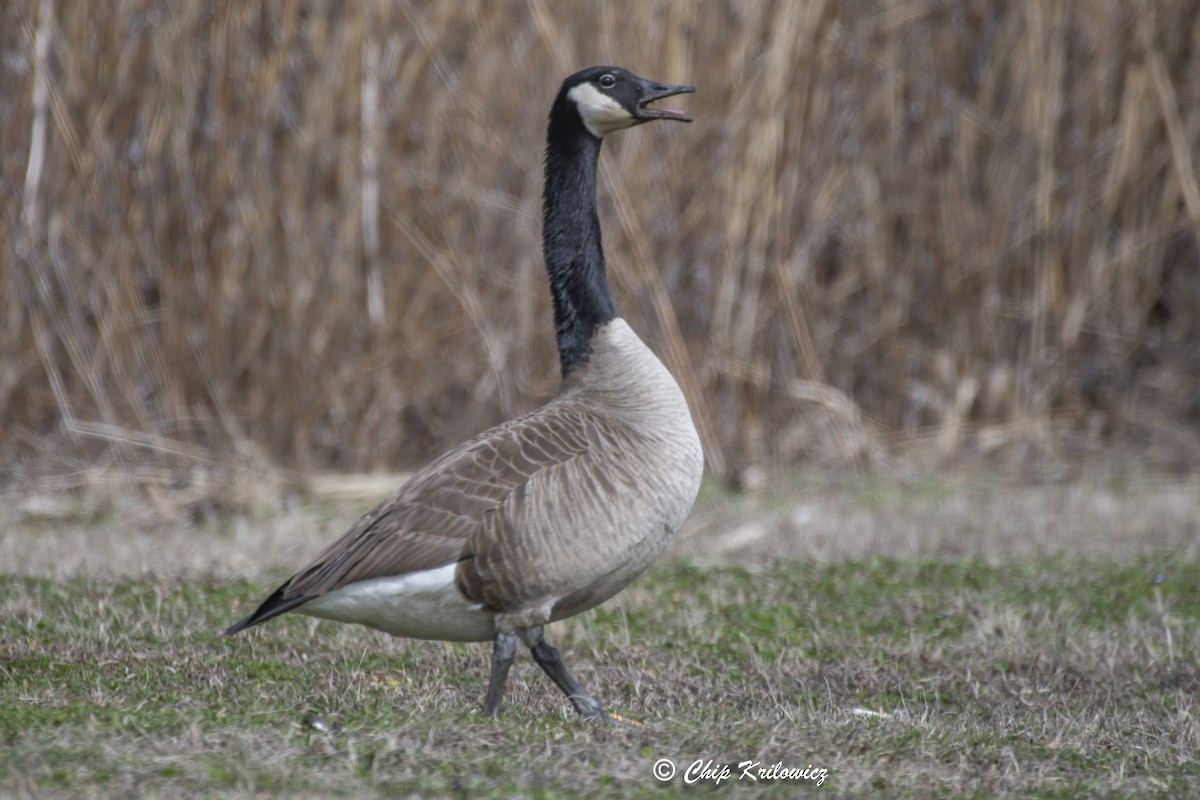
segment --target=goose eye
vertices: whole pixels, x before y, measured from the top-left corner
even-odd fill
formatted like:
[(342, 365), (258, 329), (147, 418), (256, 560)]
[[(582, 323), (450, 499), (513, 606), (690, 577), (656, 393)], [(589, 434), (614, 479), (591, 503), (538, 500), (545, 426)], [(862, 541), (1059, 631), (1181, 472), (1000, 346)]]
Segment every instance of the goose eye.
[(614, 86), (616, 82), (616, 78), (611, 74), (603, 74), (598, 81), (599, 85), (604, 88), (610, 88)]

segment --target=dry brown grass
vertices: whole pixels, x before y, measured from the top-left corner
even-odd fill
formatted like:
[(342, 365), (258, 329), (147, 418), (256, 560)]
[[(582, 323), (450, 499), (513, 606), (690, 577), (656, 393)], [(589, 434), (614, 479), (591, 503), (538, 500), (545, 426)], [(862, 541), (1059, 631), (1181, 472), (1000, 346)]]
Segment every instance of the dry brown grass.
[[(773, 483), (757, 495), (733, 494), (709, 485), (664, 558), (689, 562), (759, 564), (777, 561), (829, 565), (871, 560), (974, 559), (991, 564), (1065, 554), (1075, 559), (1104, 558), (1123, 562), (1150, 557), (1195, 561), (1200, 540), (1200, 485), (1195, 481), (1132, 479), (1033, 485), (992, 476), (958, 480), (932, 479), (911, 484), (865, 477), (814, 476)], [(76, 494), (0, 494), (0, 562), (9, 573), (63, 580), (88, 576), (99, 579), (206, 578), (227, 579), (289, 574), (312, 558), (390, 489), (379, 486), (379, 496), (280, 508), (262, 507), (258, 515), (227, 514), (203, 503), (213, 492), (199, 492), (192, 502), (172, 495), (122, 495), (104, 489)]]
[(50, 456), (66, 469), (148, 461), (203, 467), (209, 458), (353, 469), (409, 465), (551, 395), (557, 379), (539, 252), (540, 153), (546, 105), (563, 74), (599, 61), (699, 87), (688, 105), (698, 124), (644, 130), (611, 143), (602, 167), (601, 203), (618, 304), (680, 379), (694, 406), (715, 473), (813, 458), (869, 465), (887, 445), (913, 441), (934, 460), (972, 453), (1024, 462), (1115, 442), (1175, 469), (1192, 467), (1200, 450), (1200, 204), (1195, 153), (1200, 152), (1200, 8), (1193, 0), (1043, 4), (929, 2), (761, 3), (448, 2), (228, 4), (195, 1), (104, 4), (20, 0), (0, 10), (0, 207), (0, 460), (18, 474), (29, 456)]

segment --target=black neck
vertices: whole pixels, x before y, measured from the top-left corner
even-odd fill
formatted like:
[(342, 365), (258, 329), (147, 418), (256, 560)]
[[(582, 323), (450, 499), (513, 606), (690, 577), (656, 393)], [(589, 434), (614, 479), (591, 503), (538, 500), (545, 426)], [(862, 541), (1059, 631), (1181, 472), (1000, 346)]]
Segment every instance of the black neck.
[(561, 96), (550, 113), (547, 139), (543, 212), (543, 252), (549, 279), (560, 362), (564, 379), (574, 366), (586, 361), (590, 351), (590, 340), (599, 326), (618, 316), (608, 287), (596, 203), (596, 173), (601, 140), (587, 130), (570, 100)]

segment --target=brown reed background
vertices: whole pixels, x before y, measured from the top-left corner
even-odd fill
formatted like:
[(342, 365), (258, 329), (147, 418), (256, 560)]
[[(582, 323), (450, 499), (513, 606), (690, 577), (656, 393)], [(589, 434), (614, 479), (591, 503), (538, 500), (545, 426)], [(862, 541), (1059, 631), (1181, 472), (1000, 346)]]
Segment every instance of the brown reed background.
[(551, 396), (558, 381), (539, 241), (542, 139), (548, 104), (565, 74), (593, 63), (616, 63), (664, 81), (695, 83), (698, 93), (680, 101), (698, 122), (652, 125), (606, 143), (599, 194), (618, 307), (682, 381), (701, 424), (713, 471), (734, 477), (751, 465), (874, 464), (904, 451), (936, 463), (978, 457), (1019, 465), (1118, 449), (1170, 469), (1200, 464), (1200, 8), (1198, 2), (689, 2), (270, 2), (17, 0), (0, 10), (0, 198), (0, 461), (17, 474), (36, 465), (210, 464), (241, 457), (296, 469), (403, 468)]

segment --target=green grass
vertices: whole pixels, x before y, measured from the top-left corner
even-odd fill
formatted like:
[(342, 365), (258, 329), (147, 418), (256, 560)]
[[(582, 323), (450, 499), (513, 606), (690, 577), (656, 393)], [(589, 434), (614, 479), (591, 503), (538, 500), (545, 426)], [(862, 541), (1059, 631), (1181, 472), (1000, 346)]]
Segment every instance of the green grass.
[[(0, 793), (16, 795), (281, 795), (573, 796), (582, 788), (600, 797), (659, 797), (687, 790), (681, 775), (695, 760), (828, 769), (827, 780), (760, 783), (730, 777), (712, 793), (722, 796), (1034, 796), (1038, 797), (1183, 796), (1200, 791), (1197, 635), (1200, 624), (1200, 562), (1079, 560), (1063, 556), (1007, 563), (870, 560), (829, 566), (782, 562), (753, 570), (661, 564), (612, 604), (549, 631), (580, 681), (609, 706), (644, 724), (626, 729), (577, 723), (562, 698), (524, 656), (512, 673), (506, 706), (499, 721), (477, 716), (488, 669), (486, 646), (394, 640), (362, 629), (288, 616), (240, 638), (219, 633), (260, 599), (269, 583), (0, 579)], [(665, 784), (650, 775), (658, 758), (672, 758), (680, 772)]]

